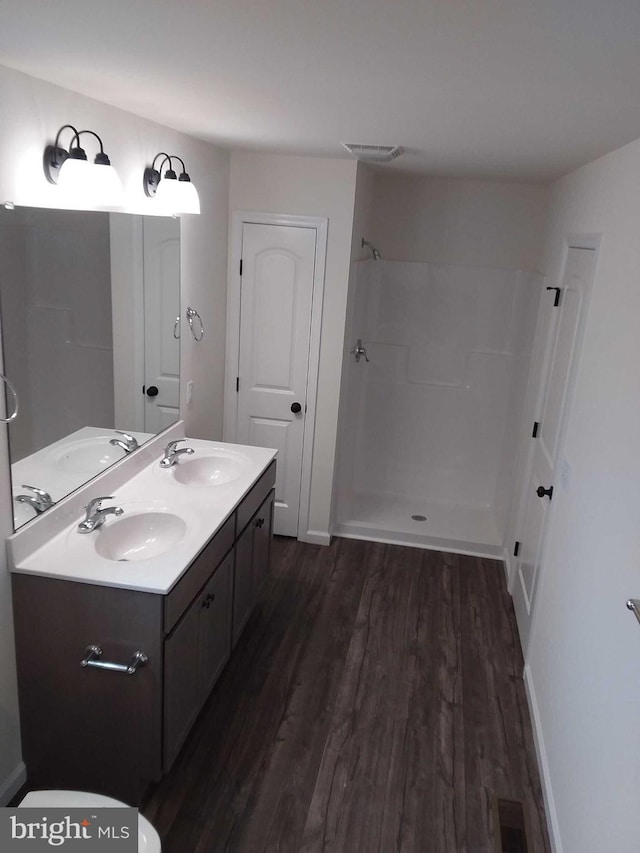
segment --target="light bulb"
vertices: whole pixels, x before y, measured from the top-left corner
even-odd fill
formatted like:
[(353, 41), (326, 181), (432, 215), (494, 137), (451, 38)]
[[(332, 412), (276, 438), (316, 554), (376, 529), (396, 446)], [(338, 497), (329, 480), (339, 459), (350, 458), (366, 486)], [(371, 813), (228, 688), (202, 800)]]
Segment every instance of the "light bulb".
[(120, 179), (112, 165), (96, 164), (91, 164), (86, 160), (68, 157), (60, 168), (58, 179), (58, 186), (64, 192), (67, 202), (74, 207), (85, 209), (110, 210), (121, 208), (124, 202), (124, 191)]
[(111, 210), (123, 207), (124, 203), (124, 190), (120, 179), (115, 169), (111, 165), (95, 164), (91, 166), (91, 192), (93, 199), (93, 206), (98, 209), (105, 210)]
[(187, 213), (200, 214), (199, 196), (196, 189), (190, 181), (180, 181), (175, 178), (169, 178), (165, 177), (160, 180), (155, 196), (156, 201), (164, 213), (172, 215)]
[(68, 156), (60, 167), (57, 179), (57, 185), (65, 197), (65, 203), (77, 208), (85, 208), (91, 206), (90, 185), (89, 173), (92, 167), (86, 159), (76, 159)]

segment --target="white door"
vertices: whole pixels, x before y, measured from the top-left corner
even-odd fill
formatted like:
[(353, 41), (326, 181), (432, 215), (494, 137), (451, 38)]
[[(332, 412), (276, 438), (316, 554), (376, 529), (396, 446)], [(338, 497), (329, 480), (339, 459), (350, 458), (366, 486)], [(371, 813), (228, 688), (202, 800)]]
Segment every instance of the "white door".
[(532, 445), (521, 499), (520, 548), (516, 565), (516, 578), (513, 595), (522, 647), (526, 649), (531, 623), (537, 580), (544, 557), (544, 549), (554, 490), (557, 490), (561, 460), (563, 428), (568, 413), (570, 389), (577, 361), (580, 335), (586, 307), (586, 300), (594, 271), (595, 249), (569, 248), (561, 288), (548, 288), (543, 298), (536, 345), (539, 368), (539, 392), (537, 396), (536, 420), (532, 427)]
[(278, 449), (274, 523), (275, 533), (297, 537), (299, 513), (313, 290), (316, 253), (316, 232), (315, 228), (244, 223), (242, 234), (242, 264), (240, 314), (240, 337), (237, 394), (237, 441), (242, 444), (274, 448)]
[(144, 249), (144, 330), (145, 343), (144, 366), (145, 401), (144, 430), (155, 434), (179, 419), (179, 326), (185, 327), (187, 323), (175, 324), (180, 312), (180, 263), (179, 220), (161, 217), (145, 217), (143, 235)]

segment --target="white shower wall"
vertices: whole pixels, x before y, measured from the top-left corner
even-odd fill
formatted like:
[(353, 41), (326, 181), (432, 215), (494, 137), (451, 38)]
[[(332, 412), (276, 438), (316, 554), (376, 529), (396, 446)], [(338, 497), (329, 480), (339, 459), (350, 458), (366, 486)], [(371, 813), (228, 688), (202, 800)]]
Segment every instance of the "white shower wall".
[[(501, 553), (508, 502), (508, 489), (515, 451), (515, 437), (524, 384), (541, 280), (539, 275), (522, 271), (382, 260), (354, 263), (354, 294), (348, 345), (361, 338), (370, 362), (349, 357), (345, 367), (346, 388), (337, 501), (337, 532), (492, 554)], [(427, 516), (426, 522), (411, 519), (414, 514)]]

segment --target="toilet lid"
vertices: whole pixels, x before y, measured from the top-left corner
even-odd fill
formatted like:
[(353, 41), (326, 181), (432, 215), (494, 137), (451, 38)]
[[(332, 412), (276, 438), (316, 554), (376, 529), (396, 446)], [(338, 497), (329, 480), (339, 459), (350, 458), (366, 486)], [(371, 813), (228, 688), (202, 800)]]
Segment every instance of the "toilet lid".
[[(29, 792), (20, 803), (18, 807), (41, 808), (53, 807), (52, 808), (126, 807), (127, 804), (113, 798), (98, 794), (80, 791), (62, 790), (43, 790)], [(157, 832), (148, 820), (143, 816), (139, 814), (138, 823), (138, 853), (161, 853), (161, 843)]]

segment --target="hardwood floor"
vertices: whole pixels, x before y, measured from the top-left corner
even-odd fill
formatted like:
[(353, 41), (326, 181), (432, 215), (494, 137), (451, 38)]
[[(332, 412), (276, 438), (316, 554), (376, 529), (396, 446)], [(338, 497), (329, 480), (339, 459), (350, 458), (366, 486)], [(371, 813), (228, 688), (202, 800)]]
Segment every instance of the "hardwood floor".
[(329, 548), (275, 538), (271, 577), (234, 653), (172, 771), (153, 792), (141, 811), (154, 823), (163, 840), (163, 853), (258, 853), (262, 851), (350, 853), (495, 853), (494, 810), (496, 797), (523, 801), (530, 829), (529, 853), (550, 851), (527, 705), (521, 675), (523, 665), (510, 596), (506, 591), (501, 562), (337, 538)]

